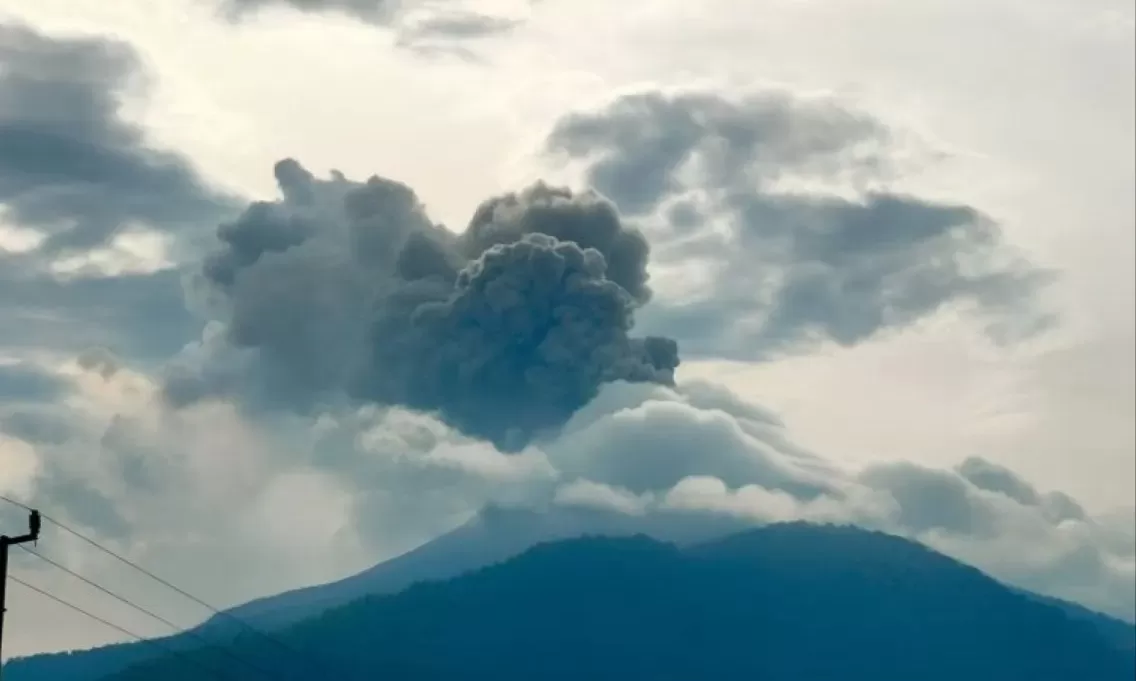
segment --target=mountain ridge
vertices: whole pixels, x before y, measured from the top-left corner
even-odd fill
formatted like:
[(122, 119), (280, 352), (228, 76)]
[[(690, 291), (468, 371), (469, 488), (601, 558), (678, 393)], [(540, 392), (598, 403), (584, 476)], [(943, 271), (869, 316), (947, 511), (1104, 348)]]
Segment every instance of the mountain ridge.
[[(1130, 679), (1136, 671), (1136, 656), (1109, 643), (1093, 625), (1005, 586), (980, 571), (906, 539), (846, 526), (786, 523), (683, 546), (639, 534), (628, 537), (586, 537), (543, 542), (507, 560), (446, 580), (420, 582), (394, 595), (366, 597), (307, 620), (281, 633), (293, 646), (341, 663), (348, 672), (420, 681), (484, 681), (653, 678), (658, 680), (760, 678), (764, 681), (799, 679), (970, 681)], [(112, 676), (107, 681), (182, 680), (177, 663), (166, 659)], [(243, 656), (256, 657), (258, 647), (248, 642), (233, 648)], [(308, 672), (293, 670), (287, 680), (311, 678)], [(201, 659), (222, 663), (203, 650)]]
[[(391, 573), (408, 582), (392, 591), (399, 595), (428, 584), (441, 584), (509, 562), (535, 549), (528, 541), (540, 547), (565, 541), (565, 535), (637, 537), (644, 541), (649, 524), (637, 518), (614, 524), (596, 523), (596, 515), (585, 513), (570, 515), (551, 522), (547, 516), (495, 509), (433, 542), (387, 562), (394, 563), (403, 558), (403, 566)], [(865, 555), (865, 545), (893, 547), (911, 561), (930, 555), (946, 560), (963, 572), (994, 581), (975, 568), (951, 560), (918, 543), (882, 533), (849, 529), (833, 530), (806, 523), (784, 523), (723, 535), (723, 526), (669, 527), (670, 547), (694, 555), (727, 551), (738, 542), (750, 551), (764, 538), (762, 557), (767, 567), (794, 557), (805, 566), (864, 560), (886, 551), (874, 549)], [(153, 651), (127, 644), (66, 655), (40, 656), (16, 661), (5, 668), (8, 681), (93, 681), (154, 658)], [(1000, 589), (1011, 591), (1055, 609), (1063, 610), (1066, 617), (1088, 621), (1108, 636), (1114, 647), (1136, 650), (1136, 628), (1073, 605), (1000, 585)], [(223, 642), (233, 641), (233, 634), (218, 628), (205, 626), (197, 631)], [(307, 623), (351, 605), (341, 603), (313, 616), (302, 618)], [(793, 537), (805, 537), (814, 544), (805, 551), (792, 548)], [(184, 638), (165, 639), (180, 650), (194, 649)], [(370, 602), (384, 594), (380, 591), (349, 600), (353, 603)], [(383, 573), (384, 562), (359, 575)], [(776, 549), (776, 537), (787, 537), (788, 544)], [(484, 540), (502, 535), (510, 539), (500, 542)], [(417, 564), (406, 561), (405, 556), (417, 555)], [(442, 672), (423, 671), (425, 679)], [(402, 661), (404, 671), (416, 665)]]

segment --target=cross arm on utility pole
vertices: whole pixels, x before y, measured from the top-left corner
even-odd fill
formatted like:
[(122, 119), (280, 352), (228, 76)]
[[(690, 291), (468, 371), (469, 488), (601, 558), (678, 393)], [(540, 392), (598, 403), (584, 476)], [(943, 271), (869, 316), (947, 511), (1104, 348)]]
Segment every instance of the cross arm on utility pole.
[(40, 513), (36, 510), (31, 510), (29, 518), (29, 530), (26, 534), (13, 537), (4, 536), (0, 536), (0, 541), (8, 545), (15, 545), (37, 541), (39, 536), (41, 525), (41, 518)]
[(0, 679), (3, 675), (3, 661), (2, 650), (4, 627), (4, 617), (6, 610), (6, 588), (9, 551), (11, 546), (37, 541), (40, 535), (41, 523), (41, 517), (39, 512), (31, 509), (29, 518), (28, 533), (12, 537), (6, 535), (0, 536)]

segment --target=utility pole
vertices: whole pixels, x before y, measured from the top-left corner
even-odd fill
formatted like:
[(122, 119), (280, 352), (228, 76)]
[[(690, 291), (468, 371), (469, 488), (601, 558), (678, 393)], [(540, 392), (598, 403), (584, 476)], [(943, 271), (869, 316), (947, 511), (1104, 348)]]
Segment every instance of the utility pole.
[(23, 535), (12, 537), (5, 535), (0, 536), (0, 680), (3, 676), (3, 657), (2, 650), (4, 627), (4, 618), (6, 610), (6, 590), (9, 550), (11, 546), (37, 541), (40, 533), (41, 521), (40, 512), (31, 509), (29, 519), (29, 532)]

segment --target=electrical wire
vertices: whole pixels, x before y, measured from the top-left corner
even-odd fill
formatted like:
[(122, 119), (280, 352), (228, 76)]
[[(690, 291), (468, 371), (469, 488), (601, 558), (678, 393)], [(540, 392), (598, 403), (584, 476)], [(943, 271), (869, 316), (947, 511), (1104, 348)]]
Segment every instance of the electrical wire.
[(176, 634), (184, 635), (207, 647), (211, 647), (215, 649), (221, 654), (233, 661), (243, 665), (268, 679), (273, 679), (275, 674), (235, 654), (223, 647), (143, 607), (95, 582), (73, 570), (21, 544), (19, 548), (105, 594), (173, 629)]
[(192, 666), (214, 678), (223, 681), (233, 681), (231, 677), (205, 666), (194, 658), (152, 639), (144, 637), (63, 599), (41, 588), (31, 584), (15, 576), (8, 576), (9, 580), (35, 593), (135, 640), (145, 645), (151, 645), (183, 662), (188, 665)]
[[(277, 637), (254, 626), (229, 612), (223, 611), (128, 559), (54, 518), (41, 512), (41, 518), (94, 548), (148, 577), (152, 580), (199, 605), (220, 618), (235, 623), (245, 631), (273, 644), (280, 649), (301, 660), (314, 670), (327, 675), (332, 671), (329, 667), (337, 665), (328, 663), (322, 655), (318, 657), (309, 652), (299, 650)], [(30, 506), (6, 496), (0, 495), (1, 500), (30, 512), (34, 509)], [(356, 677), (355, 673), (348, 673), (338, 678), (347, 678)]]

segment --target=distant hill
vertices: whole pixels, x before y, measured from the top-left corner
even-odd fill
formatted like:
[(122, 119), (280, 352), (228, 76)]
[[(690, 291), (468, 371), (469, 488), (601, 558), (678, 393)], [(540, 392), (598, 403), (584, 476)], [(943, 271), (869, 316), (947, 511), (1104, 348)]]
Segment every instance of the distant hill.
[(221, 670), (232, 681), (263, 679), (396, 679), (404, 681), (626, 680), (897, 681), (1128, 681), (1136, 674), (1134, 653), (1102, 635), (1099, 627), (1059, 606), (1004, 586), (976, 570), (907, 540), (858, 529), (793, 523), (767, 527), (684, 548), (640, 536), (574, 539), (542, 544), (506, 561), (448, 580), (417, 584), (394, 595), (367, 597), (281, 631), (289, 646), (309, 653), (310, 664), (254, 640), (140, 664), (110, 677), (109, 681), (177, 681), (211, 678), (200, 669)]
[(1129, 623), (1090, 610), (1080, 605), (1059, 599), (1026, 591), (1020, 592), (1043, 603), (1059, 608), (1071, 618), (1084, 621), (1092, 625), (1108, 640), (1119, 648), (1136, 652), (1136, 627)]
[[(250, 632), (238, 622), (249, 623), (261, 630), (277, 630), (366, 596), (396, 593), (416, 583), (431, 580), (443, 580), (516, 556), (539, 543), (585, 535), (630, 536), (640, 533), (685, 545), (728, 533), (743, 526), (716, 518), (660, 518), (630, 516), (620, 513), (563, 507), (547, 513), (489, 506), (464, 525), (406, 553), (339, 581), (292, 590), (243, 604), (207, 621), (193, 632), (212, 641), (227, 642)], [(5, 681), (94, 681), (161, 654), (161, 649), (136, 643), (125, 643), (70, 653), (43, 654), (11, 661), (4, 667)], [(195, 640), (183, 635), (163, 638), (157, 643), (179, 651), (194, 648)]]

